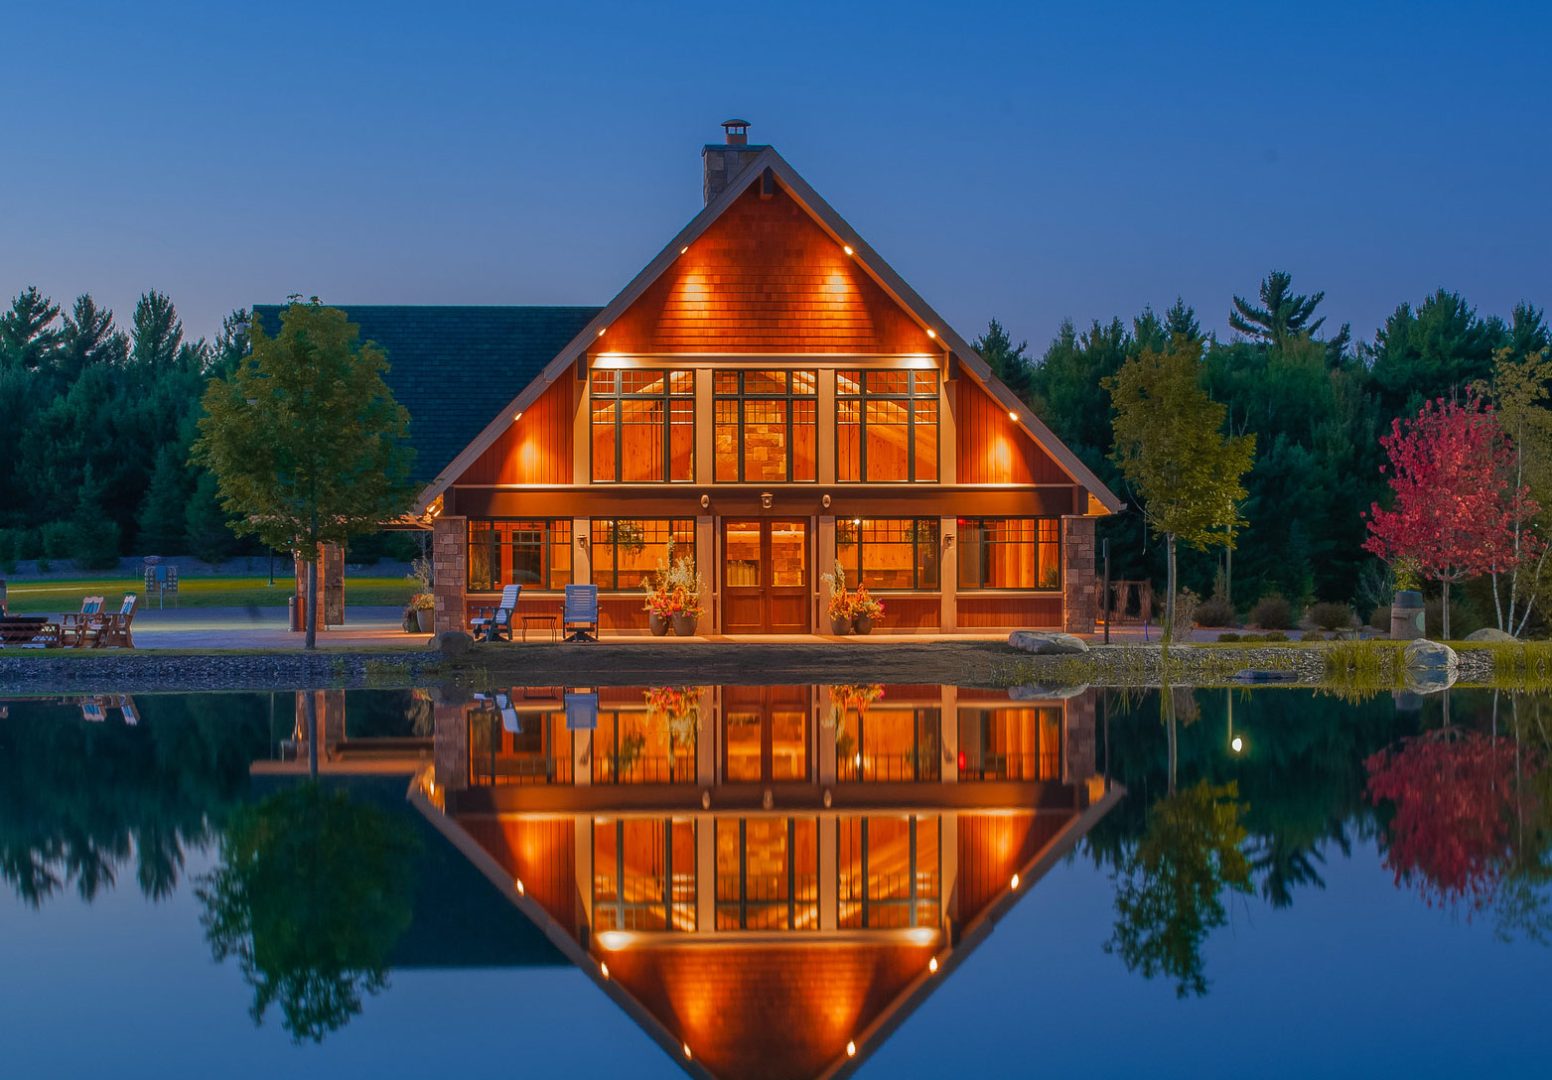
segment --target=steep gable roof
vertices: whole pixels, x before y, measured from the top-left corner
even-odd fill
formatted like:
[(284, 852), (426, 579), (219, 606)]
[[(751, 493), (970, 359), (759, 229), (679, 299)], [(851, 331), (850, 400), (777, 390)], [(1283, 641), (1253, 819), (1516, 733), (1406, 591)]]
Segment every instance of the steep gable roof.
[[(602, 309), (577, 306), (392, 306), (336, 304), (360, 330), (361, 340), (374, 342), (386, 351), (390, 369), (385, 378), (396, 399), (410, 414), (410, 442), (416, 448), (415, 478), (425, 483), (437, 478), (510, 398), (511, 387), (532, 385), (548, 364)], [(252, 316), (270, 337), (279, 332), (281, 306), (255, 305)]]
[(858, 265), (897, 303), (937, 335), (938, 340), (958, 359), (962, 368), (1011, 414), (1019, 425), (1054, 457), (1061, 468), (1109, 511), (1116, 512), (1125, 504), (999, 379), (965, 339), (943, 320), (772, 147), (765, 147), (721, 193), (695, 216), (607, 306), (599, 310), (514, 399), (488, 413), (493, 419), (437, 476), (421, 495), (415, 509), (420, 512), (452, 484), (502, 433), (514, 413), (521, 412), (555, 379), (598, 342), (601, 333), (632, 306), (680, 256), (683, 249), (697, 239), (767, 172), (837, 243), (851, 248)]

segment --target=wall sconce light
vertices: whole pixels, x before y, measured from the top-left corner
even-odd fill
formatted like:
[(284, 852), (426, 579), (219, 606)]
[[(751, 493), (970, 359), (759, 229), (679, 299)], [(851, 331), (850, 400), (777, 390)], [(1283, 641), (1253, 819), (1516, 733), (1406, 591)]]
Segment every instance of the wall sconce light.
[(822, 495), (821, 502), (821, 506), (827, 510), (831, 505), (832, 500), (830, 495), (827, 493)]
[(942, 536), (942, 547), (946, 550), (952, 547), (955, 541), (955, 534), (947, 533)]
[(579, 533), (577, 537), (579, 544), (584, 548), (590, 548), (590, 538), (588, 534), (584, 533)]
[(700, 496), (699, 503), (702, 509), (709, 509), (711, 504), (711, 498), (709, 494), (704, 493)]
[(761, 507), (765, 509), (770, 509), (773, 504), (773, 495), (768, 492), (762, 492), (760, 496)]

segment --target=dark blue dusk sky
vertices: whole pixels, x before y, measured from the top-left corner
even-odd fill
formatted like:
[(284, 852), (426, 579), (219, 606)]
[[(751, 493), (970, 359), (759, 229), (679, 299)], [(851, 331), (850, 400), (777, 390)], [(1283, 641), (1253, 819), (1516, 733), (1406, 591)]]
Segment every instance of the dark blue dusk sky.
[(211, 334), (226, 310), (299, 292), (342, 303), (604, 303), (700, 208), (700, 150), (729, 115), (751, 119), (753, 141), (773, 143), (928, 300), (969, 336), (994, 315), (1041, 349), (1066, 316), (1082, 323), (1184, 298), (1222, 335), (1231, 293), (1250, 293), (1269, 268), (1290, 269), (1299, 288), (1327, 290), (1326, 312), (1365, 340), (1396, 303), (1448, 286), (1486, 312), (1506, 314), (1517, 299), (1552, 304), (1548, 47), (1552, 4), (1286, 3), (1258, 8), (1130, 4), (555, 4), (441, 3), (429, 4), (4, 4), (0, 77), (0, 290), (35, 283), (62, 301), (88, 289), (126, 322), (136, 296), (150, 286), (172, 294), (192, 334)]

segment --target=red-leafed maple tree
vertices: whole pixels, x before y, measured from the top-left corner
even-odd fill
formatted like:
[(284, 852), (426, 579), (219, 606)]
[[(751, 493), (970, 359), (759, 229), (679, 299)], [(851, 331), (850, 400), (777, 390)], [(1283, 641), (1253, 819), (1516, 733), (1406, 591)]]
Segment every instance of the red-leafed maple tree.
[(1417, 566), (1424, 578), (1440, 582), (1443, 588), (1443, 637), (1449, 638), (1449, 591), (1451, 583), (1488, 573), (1506, 571), (1519, 562), (1535, 557), (1540, 545), (1515, 526), (1525, 524), (1540, 509), (1525, 487), (1514, 482), (1514, 450), (1492, 407), (1471, 391), (1463, 401), (1427, 401), (1414, 419), (1393, 421), (1391, 432), (1379, 440), (1389, 456), (1385, 471), (1394, 496), (1390, 510), (1373, 503), (1367, 518), (1370, 535), (1363, 547), (1388, 561), (1405, 560)]
[(1410, 738), (1366, 758), (1369, 797), (1374, 804), (1389, 800), (1396, 808), (1390, 824), (1385, 859), (1399, 885), (1405, 881), (1416, 885), (1430, 905), (1450, 906), (1461, 903), (1470, 910), (1481, 910), (1493, 900), (1508, 860), (1515, 791), (1513, 740), (1455, 728)]

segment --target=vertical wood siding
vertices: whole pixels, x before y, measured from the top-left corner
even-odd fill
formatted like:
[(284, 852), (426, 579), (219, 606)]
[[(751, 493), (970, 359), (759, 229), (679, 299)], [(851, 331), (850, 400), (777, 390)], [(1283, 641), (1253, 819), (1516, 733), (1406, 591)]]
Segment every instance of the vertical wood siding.
[(1006, 410), (980, 387), (964, 376), (957, 380), (958, 479), (962, 483), (1071, 483), (1070, 479), (1051, 456), (1009, 417)]
[(570, 484), (573, 480), (571, 379), (562, 377), (548, 388), (459, 479), (460, 484)]

